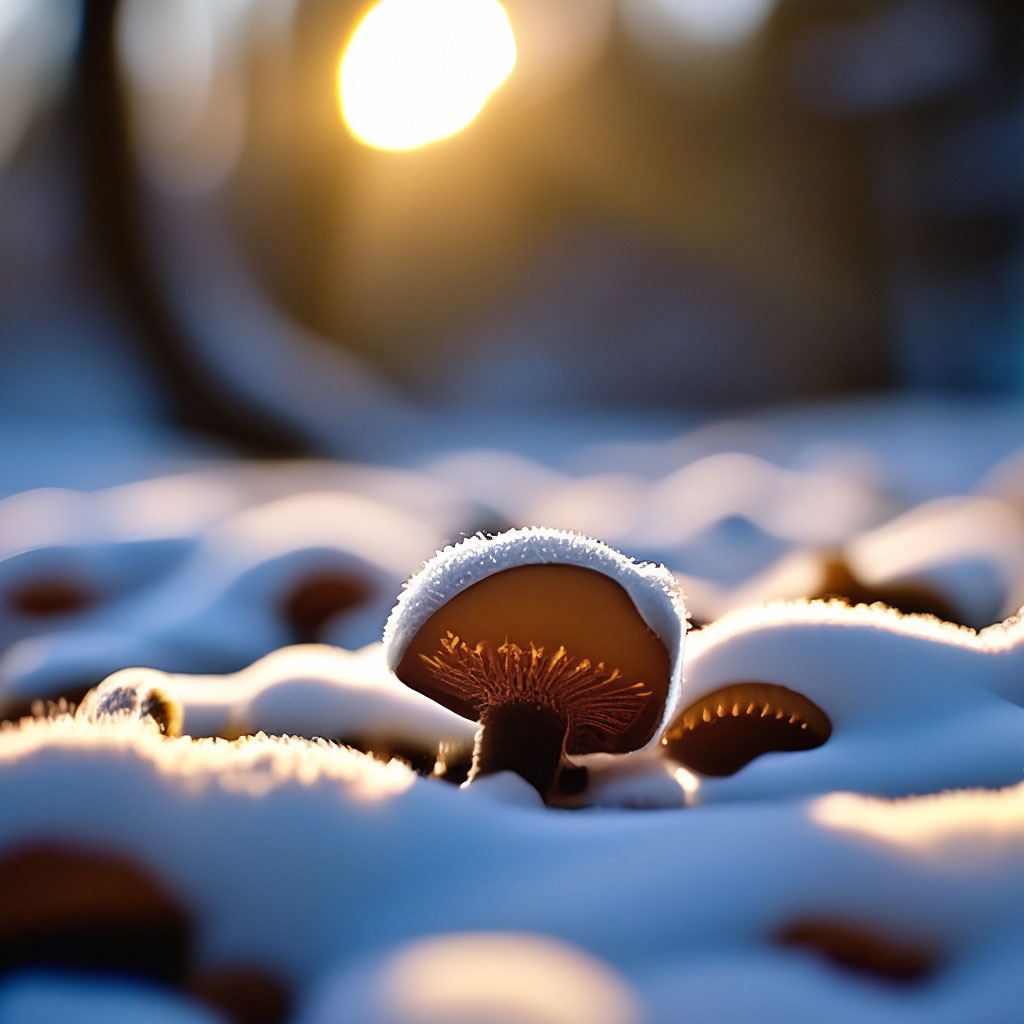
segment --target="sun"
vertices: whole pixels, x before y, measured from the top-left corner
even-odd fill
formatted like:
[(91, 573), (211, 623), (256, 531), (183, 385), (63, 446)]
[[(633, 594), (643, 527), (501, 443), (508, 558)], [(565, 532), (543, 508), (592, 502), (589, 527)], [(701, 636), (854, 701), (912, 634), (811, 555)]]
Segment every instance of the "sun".
[(380, 0), (358, 24), (341, 57), (338, 74), (338, 91), (342, 114), (350, 131), (364, 144), (385, 150), (409, 150), (451, 136), (469, 124), (511, 72), (516, 62), (516, 44), (509, 18), (498, 0)]

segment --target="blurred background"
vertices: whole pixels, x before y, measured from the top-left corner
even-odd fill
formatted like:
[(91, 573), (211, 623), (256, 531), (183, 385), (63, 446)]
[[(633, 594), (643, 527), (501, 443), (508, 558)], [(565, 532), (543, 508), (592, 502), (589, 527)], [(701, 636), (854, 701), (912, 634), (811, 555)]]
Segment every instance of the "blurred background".
[(186, 673), (230, 673), (289, 643), (322, 641), (355, 650), (375, 643), (405, 579), (435, 551), (470, 534), (533, 524), (580, 531), (678, 575), (694, 626), (769, 600), (826, 597), (926, 613), (981, 629), (1024, 605), (1024, 4), (1010, 0), (0, 0), (0, 720), (19, 718), (39, 698), (76, 700), (110, 673), (135, 664)]
[(0, 423), (7, 431), (9, 490), (35, 481), (23, 461), (54, 450), (199, 450), (395, 459), (463, 416), (487, 427), (555, 415), (687, 423), (740, 410), (868, 393), (919, 392), (990, 399), (1024, 392), (1024, 6), (1013, 0), (415, 0), (0, 0)]

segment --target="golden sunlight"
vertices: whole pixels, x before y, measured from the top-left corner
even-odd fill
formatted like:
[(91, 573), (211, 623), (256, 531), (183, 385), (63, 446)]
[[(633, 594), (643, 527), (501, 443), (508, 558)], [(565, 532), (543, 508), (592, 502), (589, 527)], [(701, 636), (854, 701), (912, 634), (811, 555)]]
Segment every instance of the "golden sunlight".
[(345, 50), (339, 66), (338, 91), (343, 117), (350, 131), (364, 144), (386, 150), (408, 150), (451, 136), (469, 124), (510, 73), (516, 62), (516, 44), (508, 17), (498, 0), (380, 0), (359, 23)]

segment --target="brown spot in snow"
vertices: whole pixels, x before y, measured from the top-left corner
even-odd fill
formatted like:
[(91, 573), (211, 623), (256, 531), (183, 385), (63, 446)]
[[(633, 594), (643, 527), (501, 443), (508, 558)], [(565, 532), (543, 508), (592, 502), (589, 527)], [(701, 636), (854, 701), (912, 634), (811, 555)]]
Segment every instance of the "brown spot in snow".
[(178, 986), (187, 974), (191, 950), (192, 924), (184, 909), (146, 870), (118, 854), (45, 843), (20, 848), (0, 859), (0, 974), (26, 967), (84, 970), (136, 976)]
[(363, 603), (370, 595), (371, 589), (365, 581), (341, 572), (323, 572), (306, 576), (297, 583), (284, 599), (282, 613), (291, 628), (295, 643), (314, 643), (320, 640), (324, 626), (334, 617)]
[(841, 556), (827, 559), (824, 568), (824, 576), (819, 589), (808, 597), (814, 599), (839, 599), (851, 605), (881, 603), (907, 614), (928, 614), (948, 622), (961, 624), (961, 616), (946, 599), (926, 586), (909, 582), (895, 582), (873, 585), (865, 583), (857, 577), (847, 562)]
[(192, 977), (187, 987), (190, 995), (219, 1012), (232, 1024), (283, 1024), (289, 1017), (292, 1007), (292, 995), (282, 979), (265, 969), (248, 965), (222, 965), (197, 971)]
[(913, 982), (921, 979), (937, 967), (937, 958), (934, 952), (918, 941), (891, 936), (859, 924), (828, 918), (805, 918), (792, 922), (777, 934), (776, 941), (785, 946), (803, 949), (819, 954), (837, 966), (893, 982)]
[(12, 588), (7, 595), (7, 602), (12, 611), (20, 615), (33, 618), (41, 618), (72, 614), (93, 605), (98, 600), (97, 595), (83, 584), (72, 578), (53, 577), (25, 581)]

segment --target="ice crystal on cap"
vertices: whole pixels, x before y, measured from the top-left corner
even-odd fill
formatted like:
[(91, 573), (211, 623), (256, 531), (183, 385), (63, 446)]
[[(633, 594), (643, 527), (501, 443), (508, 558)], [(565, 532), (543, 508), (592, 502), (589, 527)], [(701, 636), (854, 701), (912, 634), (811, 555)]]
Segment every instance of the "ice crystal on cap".
[(509, 738), (502, 752), (479, 746), (476, 774), (509, 768), (522, 773), (543, 792), (553, 767), (529, 768), (519, 758), (532, 759), (518, 739), (528, 734), (558, 763), (562, 754), (623, 753), (650, 746), (674, 705), (679, 684), (687, 612), (674, 576), (661, 566), (638, 563), (603, 544), (577, 534), (545, 529), (520, 529), (489, 538), (477, 536), (442, 551), (408, 582), (384, 630), (387, 664), (403, 682), (468, 719), (499, 727)]

